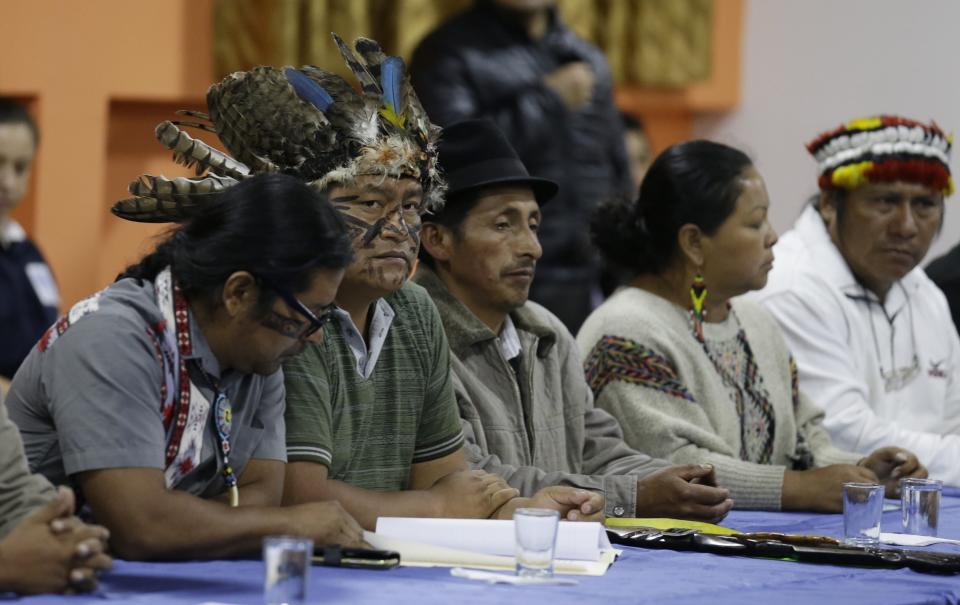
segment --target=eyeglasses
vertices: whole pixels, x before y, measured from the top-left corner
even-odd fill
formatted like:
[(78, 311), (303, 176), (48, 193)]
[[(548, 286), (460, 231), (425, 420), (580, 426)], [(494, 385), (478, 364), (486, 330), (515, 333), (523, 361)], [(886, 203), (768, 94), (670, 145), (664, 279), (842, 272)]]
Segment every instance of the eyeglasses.
[(292, 339), (307, 339), (323, 328), (333, 319), (336, 305), (332, 304), (319, 316), (314, 313), (304, 304), (288, 291), (276, 285), (266, 278), (260, 277), (259, 280), (267, 287), (276, 293), (288, 306), (306, 319), (306, 323), (297, 321), (291, 318), (282, 315), (271, 309), (272, 321), (264, 321), (265, 325)]

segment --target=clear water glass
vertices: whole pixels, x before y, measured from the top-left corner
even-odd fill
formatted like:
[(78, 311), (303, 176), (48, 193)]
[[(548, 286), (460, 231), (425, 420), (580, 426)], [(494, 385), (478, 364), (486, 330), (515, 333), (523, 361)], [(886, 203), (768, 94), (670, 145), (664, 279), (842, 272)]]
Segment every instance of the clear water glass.
[(554, 550), (558, 531), (559, 519), (559, 511), (537, 508), (519, 508), (514, 513), (513, 517), (515, 528), (515, 550), (517, 575), (529, 577), (551, 577), (553, 573)]
[(870, 483), (843, 483), (844, 544), (867, 547), (879, 545), (884, 492), (884, 486)]
[(306, 594), (313, 551), (312, 539), (292, 536), (268, 536), (263, 541), (263, 559), (265, 576), (264, 587), (264, 605), (303, 605), (306, 601)]
[(902, 523), (904, 532), (909, 534), (931, 536), (937, 536), (937, 532), (942, 486), (942, 481), (933, 479), (905, 478), (900, 481), (901, 493)]

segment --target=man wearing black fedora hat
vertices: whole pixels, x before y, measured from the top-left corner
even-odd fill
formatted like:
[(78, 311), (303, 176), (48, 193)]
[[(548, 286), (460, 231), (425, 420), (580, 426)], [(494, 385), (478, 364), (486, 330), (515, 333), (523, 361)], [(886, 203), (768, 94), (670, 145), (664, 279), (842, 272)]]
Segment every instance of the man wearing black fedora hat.
[(621, 428), (613, 417), (594, 406), (574, 338), (555, 315), (527, 299), (537, 261), (543, 253), (537, 236), (542, 208), (558, 190), (555, 182), (530, 176), (508, 141), (491, 121), (471, 120), (448, 126), (439, 145), (439, 162), (449, 186), (444, 209), (424, 217), (420, 267), (414, 279), (427, 290), (438, 307), (451, 351), (451, 367), (466, 442), (465, 451), (472, 466), (499, 475), (524, 496), (550, 485), (569, 485), (603, 494), (606, 516), (678, 517), (714, 521), (723, 517), (732, 507), (727, 490), (715, 487), (710, 465), (672, 466), (630, 448), (623, 440)]

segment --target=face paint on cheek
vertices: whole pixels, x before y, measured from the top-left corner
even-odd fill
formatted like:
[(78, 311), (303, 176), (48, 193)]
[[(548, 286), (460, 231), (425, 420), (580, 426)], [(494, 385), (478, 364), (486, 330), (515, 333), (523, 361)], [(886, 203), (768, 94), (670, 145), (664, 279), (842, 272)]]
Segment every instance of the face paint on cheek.
[[(346, 212), (345, 207), (341, 206), (335, 206), (341, 215), (347, 225), (349, 236), (353, 242), (363, 237), (363, 242), (367, 241), (370, 230), (374, 229), (376, 225), (372, 225)], [(362, 244), (366, 247), (366, 243)]]
[(420, 243), (420, 233), (422, 229), (422, 223), (420, 217), (418, 216), (415, 223), (408, 222), (401, 205), (395, 211), (398, 217), (398, 225), (395, 226), (391, 220), (386, 227), (398, 234), (406, 236), (411, 240), (410, 252), (412, 256), (416, 256)]
[(387, 216), (379, 219), (369, 227), (363, 237), (361, 244), (364, 248), (371, 247), (373, 240), (377, 238), (382, 231), (384, 226), (388, 221)]
[(422, 230), (422, 222), (418, 222), (417, 224), (407, 224), (407, 230), (408, 234), (413, 241), (415, 248), (419, 246), (420, 238), (420, 234)]
[[(408, 228), (403, 215), (403, 210), (402, 206), (398, 206), (395, 210), (389, 213), (383, 220), (386, 222), (385, 227), (394, 233), (401, 235), (406, 235)], [(393, 214), (397, 215), (399, 224), (395, 225), (391, 219)]]
[(348, 235), (351, 241), (356, 241), (361, 237), (363, 233), (363, 229), (349, 224), (347, 226)]

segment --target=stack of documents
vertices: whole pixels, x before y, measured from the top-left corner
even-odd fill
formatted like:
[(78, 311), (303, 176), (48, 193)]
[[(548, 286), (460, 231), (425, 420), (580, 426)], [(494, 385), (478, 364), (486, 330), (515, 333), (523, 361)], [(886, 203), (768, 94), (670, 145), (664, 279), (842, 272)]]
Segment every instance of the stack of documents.
[[(452, 566), (511, 571), (515, 569), (513, 520), (495, 520), (414, 518), (385, 518), (378, 519), (376, 533), (365, 532), (365, 540), (376, 548), (397, 551), (401, 554), (401, 566)], [(612, 547), (601, 523), (572, 522), (560, 521), (555, 556), (555, 573), (599, 576), (604, 574), (619, 552)]]

